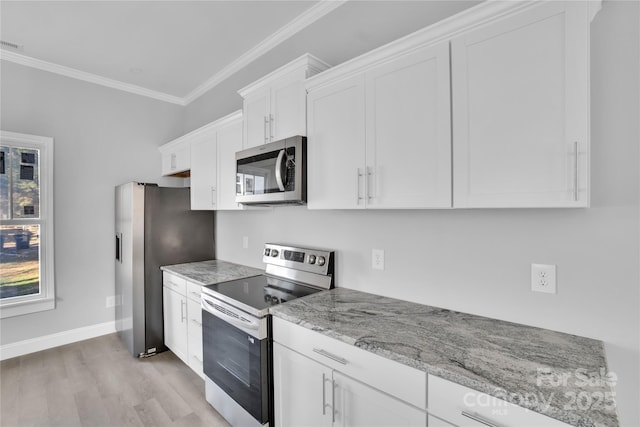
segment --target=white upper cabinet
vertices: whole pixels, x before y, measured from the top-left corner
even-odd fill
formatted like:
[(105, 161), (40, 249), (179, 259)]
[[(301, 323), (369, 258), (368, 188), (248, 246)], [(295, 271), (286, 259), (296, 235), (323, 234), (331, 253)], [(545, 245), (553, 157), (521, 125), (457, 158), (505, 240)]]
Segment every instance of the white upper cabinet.
[(217, 169), (218, 177), (217, 181), (218, 199), (218, 210), (239, 210), (243, 207), (235, 201), (236, 193), (236, 162), (235, 153), (242, 150), (243, 136), (243, 129), (242, 112), (238, 111), (232, 119), (226, 125), (221, 127), (217, 133)]
[(190, 141), (180, 138), (160, 147), (159, 149), (161, 153), (162, 165), (161, 174), (165, 176), (188, 177), (190, 168)]
[(541, 3), (500, 20), (496, 20), (453, 39), (451, 44), (452, 66), (454, 178), (454, 207), (580, 207), (589, 205), (589, 2), (554, 1)]
[(351, 209), (364, 208), (365, 141), (365, 83), (364, 76), (357, 76), (308, 93), (309, 133), (307, 148), (307, 193), (309, 209)]
[(447, 42), (431, 47), (426, 47), (398, 58), (387, 64), (376, 67), (366, 73), (366, 162), (367, 166), (366, 193), (367, 208), (451, 208), (451, 145), (449, 47)]
[[(355, 72), (346, 66), (343, 74), (335, 73), (329, 78), (312, 79), (308, 84), (308, 205), (310, 209), (407, 208), (451, 208), (451, 151), (449, 45), (445, 43), (413, 49), (405, 53), (396, 51), (361, 68)], [(353, 76), (345, 79), (344, 74)]]
[(190, 193), (192, 210), (215, 210), (217, 207), (217, 194), (216, 190), (217, 178), (217, 136), (214, 128), (209, 131), (209, 132), (191, 143), (191, 189)]
[(306, 135), (306, 94), (304, 88), (304, 80), (330, 67), (327, 64), (309, 54), (306, 54), (282, 67), (239, 91), (243, 99), (244, 129), (244, 140), (243, 147), (248, 148), (297, 135)]

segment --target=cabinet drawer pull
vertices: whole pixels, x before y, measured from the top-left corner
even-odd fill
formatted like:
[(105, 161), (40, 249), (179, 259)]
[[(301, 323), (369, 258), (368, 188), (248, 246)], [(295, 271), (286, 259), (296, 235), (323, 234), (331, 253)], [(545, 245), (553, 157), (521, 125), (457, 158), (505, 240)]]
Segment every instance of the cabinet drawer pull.
[(484, 425), (491, 427), (498, 427), (497, 425), (487, 420), (482, 417), (475, 414), (470, 413), (466, 411), (461, 411), (461, 415)]
[(201, 296), (201, 293), (196, 292), (192, 291), (190, 293), (198, 298), (202, 297)]
[(201, 327), (202, 325), (202, 323), (194, 319), (191, 319), (192, 322), (196, 324), (196, 325)]
[(333, 360), (344, 365), (348, 364), (347, 363), (347, 360), (321, 349), (314, 348), (313, 351), (314, 352)]
[(264, 137), (265, 143), (269, 142), (269, 136), (267, 132), (267, 125), (269, 124), (269, 120), (267, 116), (264, 116)]
[(574, 154), (575, 158), (574, 169), (574, 192), (573, 197), (576, 202), (578, 201), (579, 193), (579, 145), (578, 141), (574, 141)]
[(356, 205), (359, 205), (361, 200), (364, 198), (360, 196), (361, 192), (361, 185), (360, 183), (363, 176), (363, 175), (360, 170), (360, 168), (357, 168), (357, 196)]

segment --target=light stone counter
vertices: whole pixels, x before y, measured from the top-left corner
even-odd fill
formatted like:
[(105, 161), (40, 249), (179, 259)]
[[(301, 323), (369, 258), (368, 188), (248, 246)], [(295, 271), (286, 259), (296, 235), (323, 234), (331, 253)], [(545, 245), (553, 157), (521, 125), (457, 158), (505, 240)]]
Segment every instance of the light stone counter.
[(209, 260), (207, 261), (161, 266), (161, 270), (175, 274), (190, 281), (195, 282), (203, 286), (257, 275), (265, 273), (263, 270), (233, 263), (217, 260)]
[(611, 408), (611, 389), (605, 380), (608, 373), (602, 342), (577, 336), (399, 300), (342, 288), (338, 288), (294, 300), (271, 308), (271, 313), (275, 316), (379, 355), (468, 387), (512, 402), (578, 427), (599, 426), (618, 427), (617, 411)]

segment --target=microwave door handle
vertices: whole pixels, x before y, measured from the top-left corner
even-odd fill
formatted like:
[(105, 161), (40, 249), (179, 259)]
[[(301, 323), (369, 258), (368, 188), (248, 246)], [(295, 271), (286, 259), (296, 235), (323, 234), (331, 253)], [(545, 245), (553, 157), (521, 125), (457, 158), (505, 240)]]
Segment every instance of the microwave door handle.
[(277, 159), (275, 167), (275, 174), (276, 182), (280, 191), (284, 192), (285, 190), (282, 174), (282, 163), (284, 159), (285, 155), (285, 151), (283, 148), (279, 153)]

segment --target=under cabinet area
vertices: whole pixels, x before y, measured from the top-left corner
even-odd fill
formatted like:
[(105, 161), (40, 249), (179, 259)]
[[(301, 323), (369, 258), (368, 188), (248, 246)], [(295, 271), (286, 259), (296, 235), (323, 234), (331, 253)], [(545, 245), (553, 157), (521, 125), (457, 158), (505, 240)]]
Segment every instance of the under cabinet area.
[(169, 272), (163, 271), (163, 295), (164, 337), (165, 345), (185, 363), (199, 375), (203, 378), (202, 329), (202, 315), (200, 303), (200, 297), (201, 285), (193, 283)]
[(451, 137), (450, 116), (449, 43), (441, 43), (434, 46), (428, 46), (402, 54), (395, 53), (392, 58), (370, 64), (355, 74), (347, 67), (342, 71), (326, 73), (308, 82), (309, 141), (308, 148), (308, 203), (310, 209), (415, 208), (451, 207)]
[(275, 317), (273, 323), (274, 347), (274, 388), (275, 424), (283, 427), (305, 425), (329, 426), (336, 425), (362, 426), (383, 425), (412, 426), (425, 426), (427, 422), (426, 403), (426, 377), (425, 373), (346, 344)]
[(239, 91), (243, 99), (244, 131), (244, 141), (243, 145), (245, 149), (297, 135), (306, 136), (306, 94), (304, 86), (305, 79), (327, 69), (329, 65), (309, 54), (305, 55), (289, 63)]

